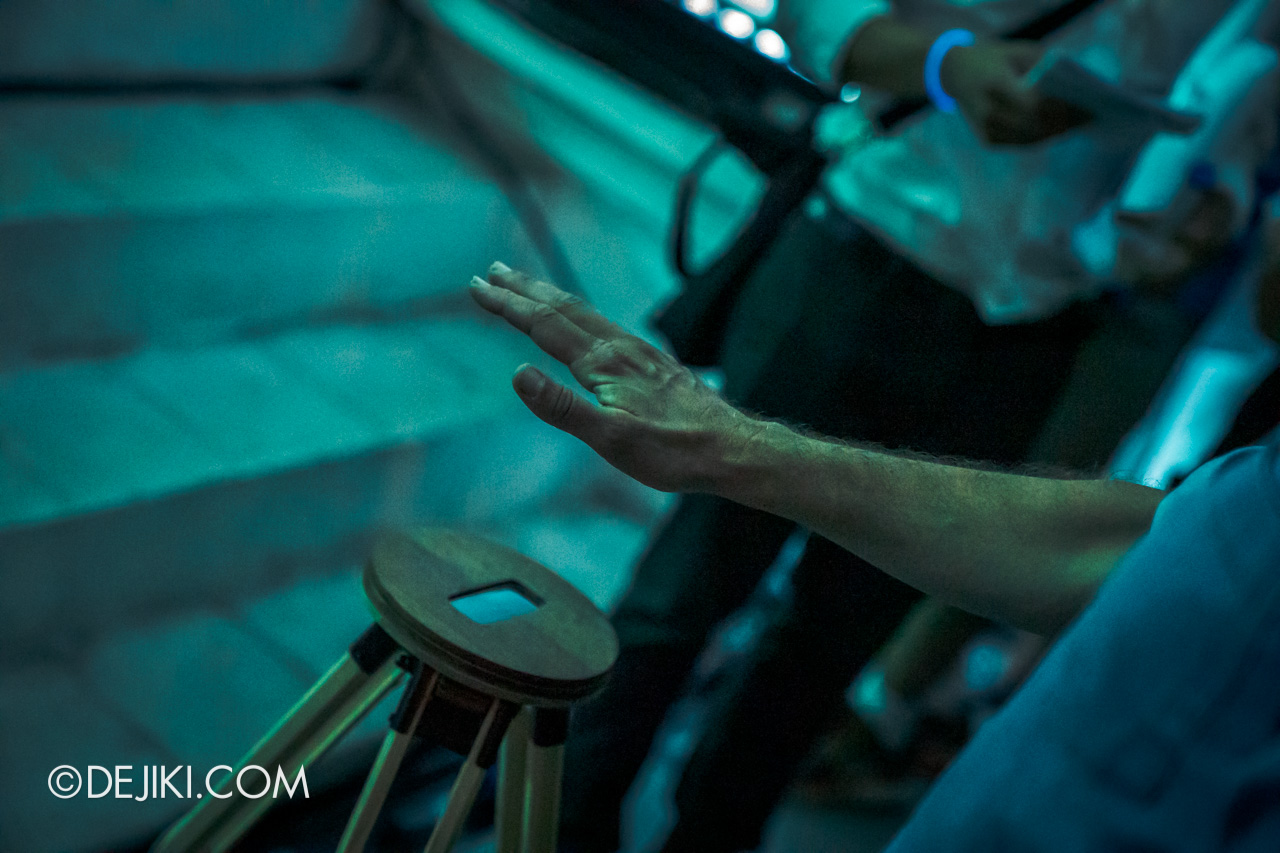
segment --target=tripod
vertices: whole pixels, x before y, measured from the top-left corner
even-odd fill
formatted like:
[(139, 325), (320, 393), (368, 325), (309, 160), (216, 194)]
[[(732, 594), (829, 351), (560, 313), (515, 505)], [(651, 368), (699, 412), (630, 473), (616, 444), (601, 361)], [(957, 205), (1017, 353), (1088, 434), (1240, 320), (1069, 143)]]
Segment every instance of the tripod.
[(563, 752), (571, 704), (599, 690), (617, 657), (617, 641), (607, 620), (580, 592), (549, 570), (509, 549), (447, 530), (427, 530), (412, 534), (390, 534), (378, 540), (362, 580), (376, 619), (326, 675), (246, 755), (219, 788), (174, 824), (154, 845), (152, 853), (220, 853), (231, 848), (271, 807), (270, 797), (247, 798), (232, 782), (242, 768), (277, 766), (288, 779), (319, 758), (408, 674), (409, 682), (338, 846), (339, 853), (357, 853), (365, 848), (393, 780), (415, 736), (426, 735), (467, 757), (450, 790), (446, 807), (425, 848), (426, 853), (445, 853), (456, 843), (488, 769), (498, 762), (497, 853), (555, 853)]

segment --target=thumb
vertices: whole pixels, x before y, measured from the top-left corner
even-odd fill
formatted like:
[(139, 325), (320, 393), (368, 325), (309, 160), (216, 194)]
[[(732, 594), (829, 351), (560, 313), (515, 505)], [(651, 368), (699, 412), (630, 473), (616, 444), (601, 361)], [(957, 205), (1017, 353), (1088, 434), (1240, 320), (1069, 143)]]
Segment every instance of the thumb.
[(576, 437), (594, 448), (593, 442), (602, 416), (597, 408), (563, 385), (549, 378), (532, 366), (526, 364), (519, 367), (513, 378), (513, 386), (517, 394), (529, 409), (541, 420)]

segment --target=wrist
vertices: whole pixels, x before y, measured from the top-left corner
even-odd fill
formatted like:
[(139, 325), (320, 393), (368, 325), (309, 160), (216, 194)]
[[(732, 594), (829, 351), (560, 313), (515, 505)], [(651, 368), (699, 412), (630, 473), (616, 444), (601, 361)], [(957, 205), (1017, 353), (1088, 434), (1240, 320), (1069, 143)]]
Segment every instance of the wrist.
[(752, 418), (744, 415), (731, 443), (727, 444), (710, 479), (708, 491), (726, 499), (793, 520), (815, 518), (813, 504), (824, 504), (832, 489), (843, 489), (845, 484), (834, 485), (828, 475), (840, 466), (840, 454), (857, 451), (837, 443), (803, 434), (782, 423)]
[(792, 435), (791, 431), (783, 424), (757, 419), (735, 410), (735, 418), (718, 432), (714, 450), (709, 456), (710, 462), (703, 474), (706, 486), (698, 490), (753, 506), (758, 505), (757, 493), (769, 491), (778, 465), (779, 449), (785, 434)]
[(966, 76), (966, 67), (975, 48), (973, 45), (955, 46), (943, 57), (938, 74), (939, 83), (943, 91), (954, 100), (963, 88), (963, 82)]

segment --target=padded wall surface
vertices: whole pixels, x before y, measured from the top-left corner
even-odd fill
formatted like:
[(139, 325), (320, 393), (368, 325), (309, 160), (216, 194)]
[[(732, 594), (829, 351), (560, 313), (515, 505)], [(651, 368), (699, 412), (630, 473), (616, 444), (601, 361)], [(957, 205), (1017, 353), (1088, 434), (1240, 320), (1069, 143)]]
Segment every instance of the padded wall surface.
[(214, 4), (195, 0), (57, 0), (6, 0), (0, 3), (0, 81), (142, 80), (160, 78), (241, 79), (320, 77), (352, 70), (374, 54), (379, 37), (379, 4), (367, 0), (231, 0)]

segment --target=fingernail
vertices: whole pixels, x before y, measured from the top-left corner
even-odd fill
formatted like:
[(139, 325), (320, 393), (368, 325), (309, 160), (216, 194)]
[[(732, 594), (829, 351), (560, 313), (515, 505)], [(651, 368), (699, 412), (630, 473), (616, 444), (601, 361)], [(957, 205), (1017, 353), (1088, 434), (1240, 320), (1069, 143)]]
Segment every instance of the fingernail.
[(469, 287), (480, 289), (492, 287), (487, 282), (477, 276), (473, 276), (469, 283)]
[(518, 369), (514, 379), (514, 386), (518, 393), (527, 397), (535, 397), (541, 392), (546, 382), (546, 378), (541, 372), (526, 363)]
[(500, 261), (494, 261), (491, 265), (490, 272), (501, 274), (508, 274), (513, 271), (505, 264)]

